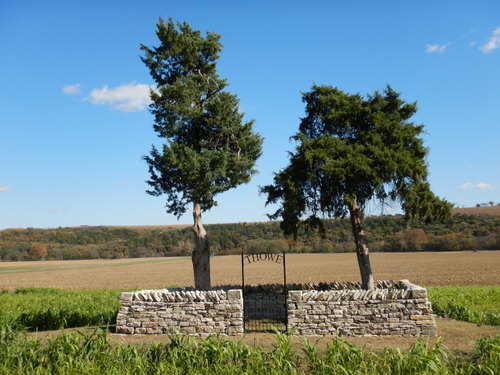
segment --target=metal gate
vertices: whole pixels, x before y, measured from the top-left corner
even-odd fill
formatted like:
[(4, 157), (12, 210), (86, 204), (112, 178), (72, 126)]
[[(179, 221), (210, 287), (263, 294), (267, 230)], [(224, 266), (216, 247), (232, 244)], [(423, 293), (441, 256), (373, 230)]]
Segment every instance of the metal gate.
[[(286, 263), (285, 252), (281, 254), (269, 253), (265, 253), (245, 255), (241, 252), (242, 281), (242, 285), (244, 305), (244, 326), (245, 332), (268, 332), (274, 329), (281, 331), (286, 331), (287, 327), (287, 305), (286, 301), (287, 297), (286, 280)], [(259, 285), (245, 285), (245, 267), (260, 261), (267, 261), (282, 265), (283, 271), (283, 285), (275, 285), (271, 286)]]

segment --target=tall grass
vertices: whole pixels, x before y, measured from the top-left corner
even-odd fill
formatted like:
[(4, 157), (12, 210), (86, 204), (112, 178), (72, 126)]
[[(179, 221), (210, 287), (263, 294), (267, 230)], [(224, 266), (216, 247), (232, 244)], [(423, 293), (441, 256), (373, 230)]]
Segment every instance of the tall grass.
[(30, 339), (3, 324), (0, 328), (0, 374), (189, 374), (319, 374), (453, 374), (500, 374), (500, 337), (478, 340), (476, 351), (465, 357), (456, 357), (443, 348), (439, 340), (434, 346), (419, 340), (409, 350), (387, 349), (378, 355), (357, 347), (339, 338), (333, 340), (324, 353), (320, 352), (306, 340), (301, 351), (291, 349), (288, 334), (277, 333), (274, 349), (267, 351), (260, 347), (252, 348), (239, 341), (229, 341), (216, 336), (198, 340), (185, 336), (172, 336), (163, 343), (138, 346), (108, 343), (107, 331), (97, 329), (93, 332), (62, 334), (51, 340)]
[(0, 319), (9, 322), (11, 326), (20, 327), (30, 330), (48, 330), (72, 327), (103, 325), (114, 325), (119, 307), (120, 290), (66, 290), (47, 288), (20, 288), (13, 292), (6, 292), (0, 293)]
[(438, 315), (447, 316), (451, 318), (481, 324), (495, 325), (500, 326), (500, 286), (436, 286), (434, 287), (428, 287), (428, 292), (429, 298), (432, 303), (434, 313)]

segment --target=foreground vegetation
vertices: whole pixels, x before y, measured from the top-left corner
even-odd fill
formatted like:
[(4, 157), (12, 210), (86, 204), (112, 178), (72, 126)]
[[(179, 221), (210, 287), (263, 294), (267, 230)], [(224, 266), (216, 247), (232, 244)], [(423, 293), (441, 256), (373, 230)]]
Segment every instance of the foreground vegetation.
[(286, 334), (277, 333), (274, 349), (269, 352), (260, 347), (251, 347), (239, 341), (227, 341), (219, 337), (214, 337), (198, 340), (184, 336), (172, 336), (163, 343), (138, 346), (119, 344), (109, 345), (107, 331), (97, 330), (91, 333), (67, 333), (46, 341), (29, 338), (4, 325), (0, 326), (0, 374), (158, 374), (162, 373), (177, 374), (340, 374), (500, 374), (500, 337), (479, 339), (475, 352), (457, 356), (447, 351), (439, 341), (433, 346), (419, 339), (407, 352), (396, 348), (386, 348), (379, 354), (356, 347), (339, 338), (333, 339), (323, 354), (306, 340), (300, 351), (292, 349), (289, 338)]
[[(139, 229), (130, 228), (96, 227), (37, 229), (9, 229), (0, 231), (0, 261), (99, 259), (148, 257), (157, 256), (190, 256), (192, 249), (192, 228), (162, 228)], [(491, 250), (500, 249), (500, 215), (476, 215), (456, 214), (444, 223), (427, 225), (413, 222), (411, 227), (406, 226), (402, 216), (385, 216), (366, 218), (367, 243), (372, 251), (436, 251)], [(206, 225), (210, 233), (211, 251), (215, 254), (221, 255), (234, 254), (243, 251), (250, 253), (263, 252), (354, 252), (350, 223), (348, 219), (325, 220), (326, 238), (322, 239), (316, 235), (302, 236), (300, 241), (289, 243), (285, 241), (278, 222), (225, 224)]]
[(474, 323), (500, 326), (500, 287), (496, 286), (478, 287), (480, 286), (440, 286), (438, 287), (428, 287), (428, 294), (429, 298), (432, 303), (434, 313), (438, 315), (445, 316), (455, 319)]
[[(469, 353), (450, 353), (439, 340), (433, 345), (420, 339), (408, 350), (389, 348), (376, 352), (357, 347), (339, 338), (333, 339), (325, 349), (320, 349), (305, 339), (301, 347), (292, 346), (287, 334), (277, 333), (273, 349), (257, 346), (251, 347), (238, 340), (226, 340), (219, 337), (196, 339), (184, 336), (173, 336), (160, 343), (136, 345), (127, 345), (109, 341), (107, 330), (97, 329), (93, 331), (62, 333), (51, 339), (38, 338), (38, 334), (24, 335), (23, 330), (43, 330), (87, 326), (106, 326), (114, 323), (119, 304), (120, 290), (64, 290), (44, 288), (20, 288), (14, 292), (0, 292), (0, 374), (211, 374), (304, 374), (500, 374), (500, 337), (482, 338), (477, 341), (475, 350)], [(453, 318), (498, 325), (500, 286), (492, 287), (429, 287), (429, 295), (436, 312)]]
[(105, 326), (114, 324), (119, 307), (119, 301), (120, 291), (114, 290), (65, 290), (49, 288), (18, 288), (14, 293), (5, 291), (0, 294), (0, 320), (17, 329), (28, 330), (52, 330), (71, 327), (96, 326)]
[[(106, 326), (114, 324), (119, 307), (120, 290), (64, 290), (48, 288), (19, 288), (14, 292), (0, 292), (0, 321), (7, 322), (10, 326), (31, 331), (90, 326)], [(500, 326), (500, 286), (484, 287), (457, 287), (438, 286), (440, 287), (429, 287), (429, 298), (436, 314), (459, 320), (482, 324)]]

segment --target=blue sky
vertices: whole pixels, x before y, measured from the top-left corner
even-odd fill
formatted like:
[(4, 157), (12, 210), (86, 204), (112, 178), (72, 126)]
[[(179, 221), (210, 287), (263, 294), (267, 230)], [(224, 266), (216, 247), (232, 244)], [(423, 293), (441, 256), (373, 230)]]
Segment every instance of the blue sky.
[(34, 1), (2, 0), (0, 9), (0, 229), (14, 227), (49, 227), (87, 225), (148, 225), (192, 223), (191, 215), (187, 214), (179, 220), (164, 211), (165, 198), (146, 195), (147, 166), (140, 156), (147, 154), (151, 145), (160, 143), (152, 129), (153, 120), (147, 109), (148, 86), (154, 84), (140, 58), (140, 45), (157, 46), (155, 27), (160, 16), (190, 23), (193, 28), (221, 34), (224, 47), (218, 65), (219, 74), (229, 80), (229, 90), (237, 94), (247, 118), (256, 119), (255, 128), (265, 139), (263, 156), (258, 161), (259, 174), (248, 184), (219, 195), (219, 206), (204, 214), (204, 223), (265, 221), (271, 209), (264, 206), (264, 197), (259, 197), (258, 186), (271, 183), (273, 174), (287, 165), (287, 152), (294, 149), (288, 138), (295, 133), (304, 110), (300, 95), (314, 84), (329, 84), (348, 92), (366, 94), (390, 85), (408, 101), (417, 101), (419, 109), (413, 121), (426, 124), (425, 144), (430, 148), (428, 159), (431, 185), (434, 192), (459, 206), (500, 200), (500, 4), (499, 0), (479, 1), (234, 1)]

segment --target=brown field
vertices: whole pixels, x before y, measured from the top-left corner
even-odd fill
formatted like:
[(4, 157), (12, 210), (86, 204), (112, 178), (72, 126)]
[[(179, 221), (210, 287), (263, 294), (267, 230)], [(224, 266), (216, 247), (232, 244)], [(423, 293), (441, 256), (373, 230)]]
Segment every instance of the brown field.
[(459, 213), (471, 215), (487, 214), (492, 215), (500, 215), (500, 206), (496, 205), (498, 206), (479, 207), (475, 207), (459, 208), (453, 209), (454, 214), (455, 213)]
[[(192, 286), (193, 282), (191, 260), (186, 258), (151, 258), (108, 260), (58, 261), (21, 262), (0, 262), (0, 289), (14, 290), (19, 287), (52, 287), (70, 289), (92, 289), (109, 288), (132, 289), (160, 288), (170, 286)], [(482, 251), (478, 252), (432, 252), (410, 253), (371, 253), (372, 268), (376, 279), (408, 279), (413, 282), (423, 286), (444, 285), (500, 285), (500, 251)], [(346, 254), (289, 254), (286, 258), (288, 282), (359, 281), (359, 272), (355, 253)], [(212, 258), (212, 285), (241, 284), (241, 258), (237, 256), (221, 256)], [(283, 279), (282, 266), (269, 262), (252, 263), (245, 268), (245, 283), (281, 283)]]

